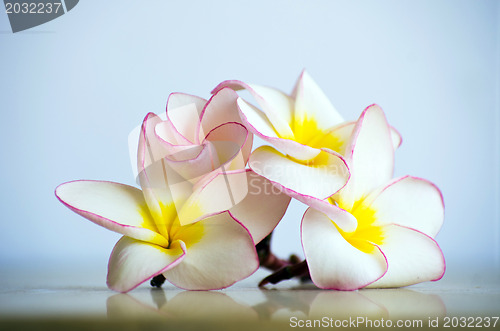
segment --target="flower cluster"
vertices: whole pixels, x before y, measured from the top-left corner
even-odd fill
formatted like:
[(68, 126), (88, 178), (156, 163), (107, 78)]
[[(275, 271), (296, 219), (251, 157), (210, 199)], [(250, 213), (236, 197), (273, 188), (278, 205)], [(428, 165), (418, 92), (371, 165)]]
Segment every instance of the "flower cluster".
[[(399, 133), (389, 125), (381, 108), (376, 105), (368, 106), (356, 122), (345, 122), (307, 72), (302, 72), (290, 96), (274, 88), (231, 80), (223, 82), (214, 89), (210, 100), (179, 93), (170, 94), (164, 119), (151, 113), (146, 116), (141, 127), (137, 156), (138, 181), (141, 188), (110, 182), (81, 180), (65, 183), (57, 187), (56, 195), (61, 202), (75, 212), (97, 224), (123, 235), (114, 248), (109, 261), (107, 283), (111, 289), (125, 293), (151, 278), (153, 286), (160, 286), (164, 279), (183, 289), (203, 290), (223, 288), (249, 276), (261, 265), (277, 271), (260, 284), (273, 283), (295, 276), (309, 277), (315, 285), (323, 289), (353, 290), (365, 287), (398, 287), (442, 278), (445, 268), (444, 257), (434, 238), (442, 226), (444, 215), (443, 199), (439, 189), (427, 180), (409, 176), (393, 179), (394, 151), (402, 143)], [(309, 206), (302, 219), (301, 238), (306, 259), (302, 263), (295, 256), (288, 261), (280, 260), (272, 266), (268, 263), (270, 235), (285, 213), (291, 197)], [(256, 102), (256, 106), (241, 98), (236, 91), (246, 89)], [(253, 134), (270, 144), (252, 150)]]

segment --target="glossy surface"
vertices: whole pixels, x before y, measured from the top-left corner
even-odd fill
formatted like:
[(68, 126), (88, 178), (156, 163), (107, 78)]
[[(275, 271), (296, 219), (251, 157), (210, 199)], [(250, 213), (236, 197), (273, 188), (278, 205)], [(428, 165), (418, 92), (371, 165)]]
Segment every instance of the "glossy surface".
[(400, 289), (371, 289), (349, 292), (317, 290), (312, 284), (301, 284), (295, 280), (258, 290), (256, 283), (268, 273), (260, 270), (249, 278), (227, 289), (219, 291), (184, 291), (167, 284), (161, 289), (151, 289), (147, 283), (127, 294), (120, 294), (107, 289), (104, 283), (103, 271), (79, 270), (75, 268), (64, 268), (56, 272), (48, 270), (33, 270), (23, 273), (14, 269), (1, 271), (2, 281), (0, 292), (0, 325), (33, 328), (67, 327), (76, 323), (91, 328), (110, 328), (131, 329), (139, 325), (190, 327), (202, 326), (215, 329), (221, 326), (261, 327), (265, 329), (275, 327), (289, 328), (293, 324), (316, 320), (331, 321), (363, 318), (367, 320), (417, 320), (426, 323), (437, 318), (443, 323), (445, 316), (472, 317), (500, 315), (500, 282), (493, 272), (462, 273), (454, 272), (437, 282), (420, 284)]

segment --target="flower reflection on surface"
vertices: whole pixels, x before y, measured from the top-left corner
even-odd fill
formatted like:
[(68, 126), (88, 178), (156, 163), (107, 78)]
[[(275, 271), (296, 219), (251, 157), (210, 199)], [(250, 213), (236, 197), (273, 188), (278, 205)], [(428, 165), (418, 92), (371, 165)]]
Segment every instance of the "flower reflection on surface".
[(172, 298), (167, 300), (167, 292), (159, 289), (151, 289), (149, 299), (144, 292), (137, 293), (140, 295), (117, 294), (112, 296), (107, 299), (107, 314), (109, 319), (143, 319), (158, 318), (175, 319), (206, 320), (219, 320), (223, 317), (224, 320), (257, 320), (257, 313), (250, 306), (238, 303), (224, 293), (207, 291), (184, 291), (176, 292)]
[(116, 294), (107, 299), (107, 314), (109, 319), (130, 319), (134, 320), (153, 319), (213, 321), (253, 321), (266, 320), (288, 322), (292, 316), (301, 319), (320, 319), (324, 317), (339, 319), (359, 316), (374, 319), (382, 318), (387, 319), (442, 317), (446, 315), (446, 308), (439, 295), (427, 294), (407, 289), (365, 290), (348, 292), (338, 291), (326, 291), (303, 289), (284, 291), (265, 290), (260, 292), (236, 290), (222, 292), (206, 291), (166, 291), (153, 289), (148, 292), (144, 291), (138, 291), (132, 294)]
[(444, 304), (438, 295), (422, 293), (406, 289), (368, 290), (369, 289), (355, 292), (339, 292), (335, 291), (321, 292), (311, 305), (309, 317), (314, 318), (325, 316), (333, 318), (345, 318), (351, 316), (359, 316), (372, 318), (397, 319), (416, 317), (433, 317), (446, 315), (446, 309)]

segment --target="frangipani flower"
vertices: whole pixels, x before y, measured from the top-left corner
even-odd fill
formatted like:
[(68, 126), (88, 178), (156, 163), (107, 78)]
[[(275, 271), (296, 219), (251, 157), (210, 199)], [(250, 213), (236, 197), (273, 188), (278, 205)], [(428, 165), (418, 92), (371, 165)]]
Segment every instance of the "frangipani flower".
[[(390, 130), (382, 110), (374, 104), (365, 110), (357, 122), (344, 156), (351, 172), (351, 177), (347, 185), (336, 194), (324, 201), (308, 198), (302, 199), (311, 206), (304, 215), (301, 226), (302, 242), (312, 281), (320, 288), (346, 290), (352, 290), (364, 287), (398, 287), (441, 278), (446, 270), (443, 254), (434, 239), (442, 225), (444, 214), (444, 207), (441, 193), (435, 185), (423, 179), (407, 176), (391, 180), (394, 162), (394, 153)], [(343, 230), (339, 224), (353, 224), (357, 226), (351, 231)]]
[[(348, 180), (349, 172), (341, 155), (354, 127), (354, 122), (345, 122), (323, 92), (305, 70), (299, 78), (290, 96), (276, 89), (234, 80), (222, 82), (211, 92), (216, 92), (225, 87), (230, 87), (236, 90), (243, 88), (249, 91), (261, 108), (260, 110), (240, 98), (238, 104), (243, 122), (249, 130), (273, 146), (262, 146), (253, 152), (249, 161), (250, 168), (283, 188), (289, 195), (300, 200), (302, 196), (307, 196), (324, 199), (338, 191)], [(402, 140), (396, 131), (392, 130), (395, 145), (399, 146)]]
[[(180, 288), (202, 290), (224, 288), (252, 274), (260, 266), (254, 245), (272, 231), (283, 215), (290, 200), (288, 196), (248, 188), (261, 188), (272, 185), (263, 178), (244, 168), (236, 169), (232, 158), (226, 156), (244, 154), (248, 134), (243, 126), (237, 123), (222, 124), (209, 131), (203, 141), (210, 141), (217, 133), (219, 141), (228, 140), (231, 151), (222, 150), (225, 144), (201, 144), (200, 153), (191, 158), (171, 152), (174, 147), (182, 152), (191, 150), (168, 145), (156, 131), (164, 125), (155, 114), (148, 114), (144, 121), (139, 142), (138, 155), (139, 180), (142, 190), (126, 185), (110, 182), (81, 180), (62, 184), (56, 190), (56, 195), (61, 202), (75, 212), (97, 224), (124, 235), (115, 246), (109, 261), (107, 283), (112, 290), (127, 292), (147, 280), (162, 274), (169, 281)], [(208, 148), (225, 162), (218, 168), (214, 167), (215, 157), (196, 158)], [(224, 132), (230, 126), (229, 132), (239, 131), (246, 139), (229, 140), (234, 135)], [(221, 93), (210, 101), (227, 101), (229, 97)], [(175, 168), (169, 165), (184, 161), (187, 167)], [(235, 154), (232, 142), (239, 146)], [(208, 103), (204, 113), (209, 114)], [(199, 125), (199, 119), (190, 125)], [(198, 171), (199, 167), (209, 172)], [(191, 160), (195, 166), (189, 167)]]

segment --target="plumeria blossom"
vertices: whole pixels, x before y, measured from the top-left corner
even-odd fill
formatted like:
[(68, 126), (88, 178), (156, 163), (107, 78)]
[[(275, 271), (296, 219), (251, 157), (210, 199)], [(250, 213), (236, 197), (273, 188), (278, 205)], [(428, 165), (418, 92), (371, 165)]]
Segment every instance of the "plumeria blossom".
[(62, 184), (56, 190), (56, 195), (62, 203), (75, 212), (95, 223), (123, 235), (114, 248), (109, 261), (107, 283), (112, 290), (127, 292), (145, 281), (162, 274), (172, 284), (185, 289), (203, 290), (224, 288), (252, 274), (260, 266), (254, 245), (271, 232), (284, 214), (290, 199), (287, 195), (271, 193), (263, 188), (271, 185), (267, 180), (244, 168), (251, 146), (251, 137), (246, 130), (230, 112), (236, 113), (235, 92), (227, 89), (215, 95), (208, 102), (196, 97), (179, 94), (171, 95), (167, 107), (167, 116), (172, 108), (188, 106), (195, 100), (203, 108), (200, 117), (188, 117), (193, 114), (178, 114), (175, 120), (171, 115), (163, 122), (154, 114), (147, 114), (142, 126), (138, 150), (138, 165), (140, 189), (130, 186), (111, 182), (82, 180)]
[[(222, 82), (212, 92), (216, 92), (223, 88), (228, 87), (238, 90), (245, 89), (254, 97), (261, 109), (260, 110), (239, 97), (238, 104), (242, 120), (249, 130), (271, 145), (257, 148), (252, 154), (249, 161), (250, 168), (260, 175), (266, 177), (291, 196), (300, 200), (303, 196), (325, 199), (345, 185), (349, 177), (349, 172), (341, 155), (354, 127), (354, 122), (345, 122), (323, 92), (305, 70), (297, 81), (290, 96), (274, 88), (232, 80)], [(396, 130), (391, 130), (395, 145), (399, 146), (401, 139)]]
[(142, 171), (159, 160), (171, 179), (169, 183), (170, 191), (176, 201), (177, 195), (182, 203), (178, 208), (178, 215), (183, 225), (197, 221), (203, 216), (228, 210), (240, 221), (253, 228), (257, 224), (264, 231), (254, 238), (256, 243), (272, 231), (283, 215), (290, 200), (285, 194), (278, 194), (271, 190), (272, 184), (252, 171), (245, 169), (251, 152), (253, 136), (241, 122), (236, 103), (238, 96), (232, 89), (224, 88), (215, 93), (208, 101), (199, 97), (180, 93), (172, 93), (167, 102), (166, 120), (162, 121), (159, 117), (151, 113), (144, 124), (144, 150), (139, 145), (139, 155), (138, 170)]
[[(442, 226), (444, 215), (444, 206), (441, 193), (435, 185), (426, 180), (410, 176), (392, 179), (394, 160), (394, 150), (389, 126), (381, 108), (373, 104), (363, 112), (355, 126), (344, 155), (352, 176), (347, 185), (334, 195), (323, 201), (308, 198), (302, 199), (311, 206), (304, 215), (301, 226), (302, 242), (312, 281), (320, 288), (344, 290), (353, 290), (364, 287), (398, 287), (441, 278), (445, 270), (444, 256), (434, 238)], [(356, 224), (355, 229), (348, 231), (344, 230), (337, 224)]]

